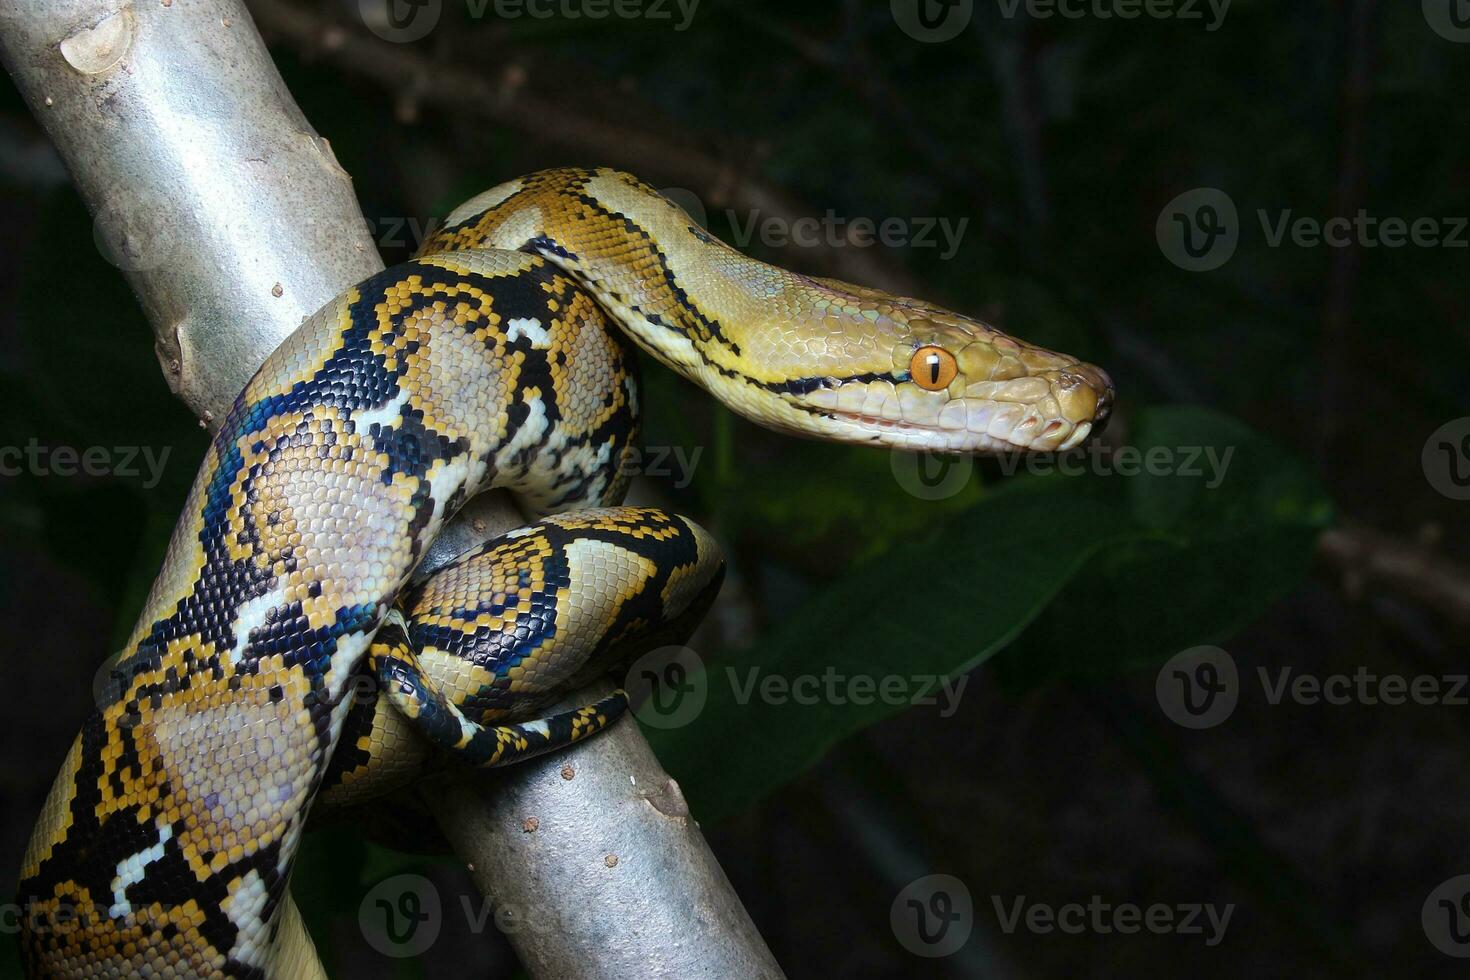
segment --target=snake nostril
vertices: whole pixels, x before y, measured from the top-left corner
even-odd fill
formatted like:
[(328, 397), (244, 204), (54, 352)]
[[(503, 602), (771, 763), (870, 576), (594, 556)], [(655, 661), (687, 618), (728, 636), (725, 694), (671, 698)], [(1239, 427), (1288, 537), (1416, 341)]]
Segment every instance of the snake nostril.
[(1112, 415), (1114, 406), (1114, 390), (1110, 383), (1100, 393), (1097, 406), (1092, 424), (1092, 433), (1095, 437), (1105, 429)]

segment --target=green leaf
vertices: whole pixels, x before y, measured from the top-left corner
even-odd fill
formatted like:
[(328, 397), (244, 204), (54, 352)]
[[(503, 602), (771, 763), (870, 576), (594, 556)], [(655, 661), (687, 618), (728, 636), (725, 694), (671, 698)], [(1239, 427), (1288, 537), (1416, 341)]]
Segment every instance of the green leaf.
[[(1006, 647), (1002, 672), (1010, 682), (1032, 683), (1062, 676), (1116, 673), (1233, 632), (1300, 581), (1307, 569), (1314, 540), (1332, 512), (1317, 482), (1294, 459), (1231, 418), (1198, 409), (1158, 409), (1139, 417), (1136, 443), (1121, 455), (1099, 459), (1084, 476), (1024, 474), (960, 513), (949, 515), (831, 584), (757, 643), (748, 660), (705, 665), (706, 704), (694, 722), (680, 729), (648, 731), (661, 759), (681, 782), (701, 820), (725, 817), (802, 772), (843, 738), (907, 707), (923, 676), (956, 678)], [(853, 678), (866, 678), (862, 692), (882, 691), (884, 678), (903, 677), (907, 698), (858, 695)], [(1231, 588), (1203, 587), (1224, 580)]]
[(1097, 555), (1032, 628), (997, 661), (997, 672), (1007, 683), (1029, 685), (1062, 678), (1109, 675), (1157, 663), (1190, 646), (1225, 640), (1297, 585), (1308, 574), (1317, 536), (1331, 522), (1332, 506), (1320, 484), (1294, 457), (1237, 421), (1203, 408), (1168, 408), (1142, 414), (1134, 444), (1140, 459), (1168, 457), (1172, 462), (1163, 471), (1101, 477), (1086, 482), (1127, 510), (1134, 521), (1159, 533)]
[(875, 697), (818, 697), (814, 704), (760, 696), (764, 678), (872, 677), (875, 687), (891, 676), (953, 676), (974, 667), (1014, 638), (1097, 550), (1139, 533), (1118, 510), (1058, 493), (1017, 494), (990, 499), (855, 571), (792, 614), (758, 646), (759, 660), (712, 665), (707, 674), (708, 700), (696, 723), (683, 729), (648, 731), (660, 758), (683, 785), (702, 820), (723, 817), (803, 771), (842, 738), (900, 710), (908, 703)]

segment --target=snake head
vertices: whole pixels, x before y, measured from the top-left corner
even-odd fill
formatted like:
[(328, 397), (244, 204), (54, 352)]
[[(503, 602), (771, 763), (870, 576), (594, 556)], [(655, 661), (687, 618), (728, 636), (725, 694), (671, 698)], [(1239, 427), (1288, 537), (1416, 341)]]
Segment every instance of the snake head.
[(1103, 370), (1074, 358), (1031, 345), (975, 320), (909, 300), (874, 301), (879, 294), (849, 286), (852, 303), (824, 314), (845, 321), (832, 335), (843, 337), (841, 355), (848, 363), (862, 362), (864, 370), (836, 372), (787, 387), (787, 400), (802, 418), (794, 428), (822, 438), (915, 450), (967, 454), (1064, 451), (1077, 446), (1106, 423), (1114, 401), (1113, 382)]

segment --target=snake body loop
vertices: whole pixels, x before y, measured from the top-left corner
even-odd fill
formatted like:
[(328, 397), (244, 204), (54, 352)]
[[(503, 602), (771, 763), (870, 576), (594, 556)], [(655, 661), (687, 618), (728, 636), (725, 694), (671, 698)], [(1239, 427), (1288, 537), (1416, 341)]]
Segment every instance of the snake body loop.
[[(636, 435), (637, 388), (624, 335), (743, 415), (780, 430), (823, 439), (966, 452), (1065, 448), (1080, 442), (1109, 411), (1112, 387), (1102, 371), (918, 301), (793, 274), (746, 258), (704, 233), (679, 209), (634, 179), (612, 171), (558, 171), (534, 175), (491, 190), (458, 210), (416, 259), (361, 282), (308, 320), (265, 363), (233, 405), (199, 473), (141, 617), (66, 758), (33, 832), (21, 872), (22, 952), (32, 977), (291, 978), (319, 969), (286, 888), (311, 805), (360, 806), (406, 785), (430, 765), (498, 765), (561, 747), (611, 724), (627, 703), (621, 696), (539, 720), (535, 713), (648, 645), (687, 633), (718, 587), (722, 562), (711, 538), (689, 522), (654, 511), (615, 507), (625, 490), (620, 461)], [(557, 515), (492, 542), (404, 595), (399, 594), (441, 524), (471, 495), (493, 486), (510, 491), (529, 515)]]

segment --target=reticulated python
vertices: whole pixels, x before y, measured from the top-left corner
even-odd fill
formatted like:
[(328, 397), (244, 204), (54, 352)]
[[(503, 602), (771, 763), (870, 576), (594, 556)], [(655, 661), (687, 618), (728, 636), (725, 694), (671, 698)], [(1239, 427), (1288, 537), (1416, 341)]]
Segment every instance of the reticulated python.
[[(831, 440), (962, 453), (1070, 449), (1107, 416), (1112, 389), (1104, 372), (922, 302), (784, 271), (732, 251), (646, 185), (618, 172), (560, 170), (505, 183), (460, 207), (415, 259), (362, 282), (305, 322), (263, 365), (228, 414), (199, 473), (139, 622), (65, 761), (33, 833), (22, 867), (22, 954), (33, 977), (294, 977), (316, 967), (286, 885), (311, 803), (355, 805), (410, 783), (433, 754), (470, 765), (500, 765), (563, 746), (605, 727), (627, 706), (622, 692), (582, 709), (536, 719), (549, 704), (654, 642), (687, 634), (717, 590), (723, 562), (711, 537), (689, 522), (655, 511), (621, 507), (621, 457), (637, 433), (632, 354), (610, 320), (648, 352), (746, 417), (777, 430)], [(428, 541), (471, 494), (504, 487), (530, 515), (568, 512), (503, 536), (400, 596)], [(384, 694), (369, 701), (354, 696), (365, 676)]]

